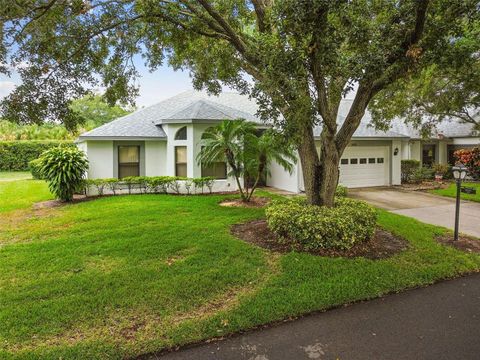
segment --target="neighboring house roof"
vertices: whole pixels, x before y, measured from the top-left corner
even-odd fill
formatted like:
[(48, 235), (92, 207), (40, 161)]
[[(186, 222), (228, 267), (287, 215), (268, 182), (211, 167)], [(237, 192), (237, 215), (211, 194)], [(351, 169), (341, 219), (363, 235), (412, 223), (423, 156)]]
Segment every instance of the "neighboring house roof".
[[(206, 92), (187, 91), (148, 107), (140, 109), (134, 112), (83, 134), (79, 138), (79, 140), (124, 139), (136, 139), (147, 138), (166, 139), (166, 135), (162, 128), (162, 124), (177, 123), (188, 123), (200, 121), (214, 122), (226, 119), (234, 119), (241, 118), (261, 124), (261, 120), (257, 115), (258, 107), (255, 101), (246, 96), (237, 93), (223, 92), (218, 96), (209, 96)], [(387, 131), (379, 131), (370, 125), (372, 119), (370, 113), (366, 111), (361, 124), (352, 138), (419, 138), (419, 132), (400, 120), (393, 122), (391, 130)], [(456, 122), (441, 123), (438, 131), (446, 137), (470, 136), (471, 132), (465, 124)], [(352, 99), (343, 99), (340, 105), (338, 113), (338, 123), (342, 124), (352, 104)], [(314, 130), (314, 135), (319, 136), (321, 132), (321, 126), (317, 126)]]
[[(480, 137), (480, 132), (475, 131), (473, 124), (462, 122), (456, 119), (450, 118), (443, 121), (435, 126), (429, 139), (454, 138), (459, 138)], [(414, 128), (411, 124), (406, 124), (404, 120), (398, 118), (392, 121), (391, 130), (393, 131), (402, 133), (407, 135), (413, 139), (421, 139), (422, 137), (419, 130)]]

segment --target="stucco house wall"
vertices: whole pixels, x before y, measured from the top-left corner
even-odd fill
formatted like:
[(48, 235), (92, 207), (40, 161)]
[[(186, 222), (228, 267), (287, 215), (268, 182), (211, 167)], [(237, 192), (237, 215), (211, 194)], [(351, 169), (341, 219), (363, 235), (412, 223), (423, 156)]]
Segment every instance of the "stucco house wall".
[[(81, 135), (77, 141), (78, 146), (86, 153), (90, 162), (88, 178), (105, 178), (118, 177), (118, 145), (123, 144), (139, 145), (140, 149), (140, 175), (153, 176), (175, 176), (175, 146), (187, 146), (187, 176), (191, 178), (202, 177), (201, 167), (197, 162), (197, 155), (201, 149), (201, 138), (206, 129), (226, 119), (242, 119), (256, 123), (259, 128), (269, 127), (257, 117), (258, 105), (246, 96), (232, 93), (223, 93), (216, 97), (198, 92), (186, 92), (118, 119)], [(452, 122), (447, 124), (428, 140), (420, 140), (418, 132), (404, 124), (400, 118), (390, 131), (381, 131), (369, 126), (372, 117), (367, 111), (340, 163), (341, 180), (353, 187), (364, 186), (397, 185), (401, 183), (401, 159), (414, 159), (422, 161), (422, 150), (426, 144), (435, 144), (435, 162), (446, 163), (453, 149), (480, 145), (480, 137), (476, 136), (463, 124)], [(266, 181), (267, 185), (294, 192), (304, 191), (301, 165), (298, 160), (291, 175), (277, 163), (273, 163)], [(213, 191), (237, 191), (237, 184), (232, 177), (225, 179), (216, 179)], [(351, 99), (343, 99), (339, 108), (339, 126), (351, 107)], [(317, 149), (320, 150), (321, 124), (313, 128)], [(175, 140), (175, 134), (184, 126), (187, 131), (187, 140)]]

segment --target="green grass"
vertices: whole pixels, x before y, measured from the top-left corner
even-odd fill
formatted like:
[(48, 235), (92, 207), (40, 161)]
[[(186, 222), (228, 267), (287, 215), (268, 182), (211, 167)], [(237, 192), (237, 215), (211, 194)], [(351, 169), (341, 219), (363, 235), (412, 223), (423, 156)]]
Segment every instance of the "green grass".
[(4, 172), (0, 171), (0, 182), (3, 181), (7, 181), (22, 180), (31, 179), (32, 177), (30, 172), (16, 171), (18, 172)]
[[(480, 202), (480, 183), (463, 183), (462, 186), (465, 186), (472, 187), (476, 188), (476, 194), (469, 194), (461, 193), (461, 199), (473, 201)], [(456, 196), (456, 186), (453, 182), (449, 187), (445, 189), (441, 189), (433, 190), (431, 192), (438, 195), (455, 198)]]
[(51, 199), (53, 198), (48, 189), (47, 185), (44, 181), (36, 180), (12, 180), (10, 181), (0, 181), (0, 214), (7, 211), (26, 209), (30, 208), (33, 203)]
[[(433, 237), (445, 231), (440, 228), (420, 223), (412, 219), (379, 211), (379, 225), (409, 240), (410, 248), (402, 253), (384, 260), (328, 258), (293, 252), (285, 255), (276, 255), (243, 242), (231, 236), (229, 230), (230, 225), (263, 216), (263, 209), (228, 208), (217, 205), (225, 196), (200, 196), (135, 195), (111, 197), (53, 209), (40, 216), (27, 217), (13, 226), (0, 228), (0, 359), (119, 359), (229, 333), (293, 316), (428, 283), (480, 269), (480, 256), (465, 253), (437, 244)], [(16, 212), (4, 212), (8, 216)]]

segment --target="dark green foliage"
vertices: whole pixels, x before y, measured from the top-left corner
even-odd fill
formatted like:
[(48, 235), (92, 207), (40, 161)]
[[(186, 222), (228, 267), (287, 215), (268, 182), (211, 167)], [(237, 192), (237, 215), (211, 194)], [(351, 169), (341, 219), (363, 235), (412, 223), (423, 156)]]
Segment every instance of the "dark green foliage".
[(85, 181), (85, 186), (89, 189), (94, 189), (96, 195), (103, 195), (106, 189), (110, 191), (114, 196), (119, 191), (127, 189), (130, 195), (136, 190), (141, 193), (158, 193), (167, 194), (169, 191), (179, 195), (184, 189), (186, 194), (191, 194), (194, 186), (194, 191), (204, 193), (205, 186), (212, 194), (215, 180), (216, 179), (212, 177), (191, 178), (168, 176), (155, 176), (151, 177), (145, 176), (132, 176), (121, 179), (114, 178), (98, 179), (90, 179)]
[(411, 181), (415, 183), (419, 183), (425, 180), (431, 180), (434, 178), (435, 172), (432, 168), (426, 167), (422, 167), (415, 169), (411, 177)]
[(415, 172), (420, 166), (420, 161), (416, 160), (401, 160), (401, 179), (402, 183), (407, 183), (412, 180), (412, 177)]
[[(290, 173), (296, 160), (292, 145), (286, 141), (282, 141), (280, 133), (272, 129), (267, 130), (259, 134), (254, 123), (238, 119), (236, 120), (225, 120), (216, 126), (208, 128), (204, 133), (201, 150), (197, 156), (197, 162), (208, 166), (214, 162), (223, 161), (227, 163), (230, 170), (228, 175), (235, 178), (242, 200), (249, 202), (260, 180), (268, 175), (271, 163), (275, 161)], [(242, 177), (252, 179), (254, 184), (249, 189), (247, 181), (241, 182)], [(204, 183), (211, 191), (211, 187)]]
[(346, 197), (348, 194), (348, 189), (347, 187), (342, 185), (338, 185), (336, 190), (335, 195), (337, 197)]
[[(402, 81), (420, 78), (423, 72), (436, 66), (441, 70), (449, 64), (466, 64), (465, 69), (478, 73), (478, 37), (479, 11), (477, 1), (421, 1), (417, 0), (387, 1), (264, 0), (260, 1), (204, 0), (137, 1), (133, 0), (113, 1), (109, 0), (79, 1), (52, 1), (28, 6), (18, 1), (0, 9), (0, 18), (3, 22), (0, 49), (0, 73), (7, 73), (10, 65), (29, 64), (18, 69), (22, 82), (2, 102), (1, 110), (7, 119), (21, 123), (43, 122), (47, 119), (58, 119), (70, 130), (81, 119), (69, 106), (72, 99), (80, 97), (99, 85), (105, 88), (105, 97), (109, 104), (132, 102), (138, 92), (135, 81), (138, 74), (132, 59), (140, 55), (152, 71), (165, 64), (190, 71), (194, 88), (217, 93), (226, 85), (252, 96), (260, 105), (259, 116), (275, 125), (288, 140), (295, 143), (304, 171), (304, 182), (307, 199), (310, 204), (333, 206), (334, 193), (338, 180), (338, 162), (371, 102), (397, 93)], [(349, 93), (356, 97), (341, 126), (337, 126), (337, 115), (341, 100)], [(312, 129), (321, 120), (323, 126), (318, 153)], [(462, 78), (451, 77), (449, 84), (463, 94)], [(377, 117), (379, 127), (389, 127), (389, 116)], [(445, 71), (435, 72), (434, 78), (443, 80)]]
[(76, 146), (72, 142), (66, 141), (0, 141), (0, 171), (30, 171), (29, 162), (38, 158), (39, 158), (42, 153), (49, 149), (54, 148), (60, 145), (68, 147), (72, 147)]
[(41, 159), (36, 159), (32, 160), (28, 163), (29, 169), (31, 173), (33, 178), (39, 180), (43, 179), (41, 172)]
[(40, 159), (41, 160), (40, 173), (43, 178), (47, 181), (50, 191), (59, 199), (65, 201), (72, 201), (74, 193), (80, 190), (84, 185), (84, 177), (88, 169), (88, 161), (82, 151), (75, 147), (65, 147), (59, 146), (50, 149), (43, 153)]
[(331, 208), (308, 205), (304, 199), (297, 199), (273, 202), (266, 210), (266, 215), (269, 228), (279, 237), (280, 241), (294, 244), (305, 250), (310, 251), (323, 248), (330, 249), (348, 249), (361, 242), (369, 240), (374, 234), (377, 216), (376, 209), (364, 202), (347, 198), (338, 197), (335, 201), (335, 206)]

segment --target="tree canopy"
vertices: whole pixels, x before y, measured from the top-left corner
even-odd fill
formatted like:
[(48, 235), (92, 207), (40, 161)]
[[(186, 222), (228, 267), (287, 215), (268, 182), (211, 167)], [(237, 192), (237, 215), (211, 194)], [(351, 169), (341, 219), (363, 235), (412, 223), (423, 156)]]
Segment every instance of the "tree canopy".
[(441, 61), (432, 64), (417, 72), (410, 74), (405, 78), (392, 84), (373, 100), (371, 108), (380, 128), (387, 128), (390, 120), (396, 116), (401, 116), (409, 122), (422, 130), (425, 136), (430, 135), (431, 130), (437, 124), (445, 119), (452, 118), (458, 121), (471, 124), (473, 130), (480, 130), (480, 22), (465, 23), (464, 37), (452, 39), (452, 46), (448, 47), (449, 53), (444, 53)]
[[(12, 2), (0, 10), (1, 31), (0, 60), (18, 69), (23, 82), (3, 103), (3, 112), (21, 121), (51, 117), (61, 119), (68, 127), (75, 122), (75, 115), (66, 104), (73, 98), (84, 95), (88, 86), (104, 86), (108, 102), (132, 102), (137, 93), (133, 80), (138, 75), (133, 58), (140, 53), (152, 71), (166, 62), (175, 69), (189, 69), (195, 89), (205, 88), (214, 93), (219, 92), (223, 83), (251, 95), (258, 101), (262, 118), (275, 124), (289, 138), (296, 143), (302, 165), (307, 198), (310, 203), (332, 206), (334, 193), (338, 180), (338, 165), (341, 155), (358, 127), (368, 105), (374, 98), (384, 96), (403, 80), (417, 78), (426, 69), (443, 65), (452, 59), (460, 61), (455, 46), (477, 27), (479, 15), (478, 2), (471, 0), (381, 0), (350, 1), (346, 0), (126, 0), (25, 0)], [(357, 86), (352, 105), (342, 124), (337, 125), (337, 114), (341, 98), (350, 92)], [(313, 126), (322, 125), (319, 156), (313, 133)]]

